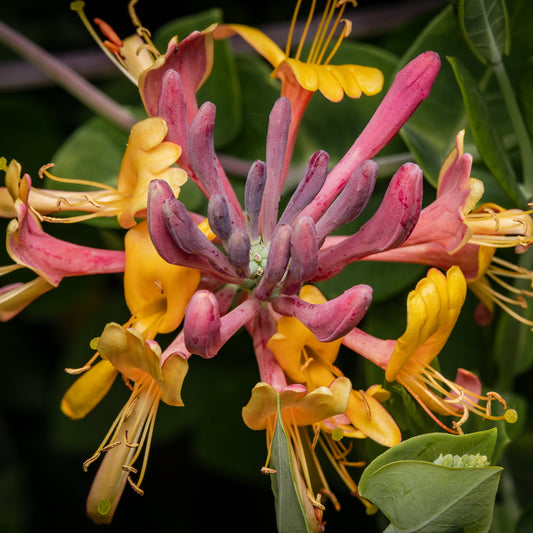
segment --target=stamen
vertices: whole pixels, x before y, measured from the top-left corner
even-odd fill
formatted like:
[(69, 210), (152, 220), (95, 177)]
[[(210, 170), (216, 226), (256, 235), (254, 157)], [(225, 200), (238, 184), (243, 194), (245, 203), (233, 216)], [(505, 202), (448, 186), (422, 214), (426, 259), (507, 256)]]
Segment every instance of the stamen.
[(365, 392), (363, 390), (359, 390), (359, 392), (363, 401), (368, 420), (371, 420), (371, 412), (370, 407), (367, 400), (365, 396)]
[(123, 46), (123, 42), (110, 25), (106, 22), (99, 18), (94, 18), (93, 21), (104, 35), (114, 46), (119, 48)]
[(131, 0), (128, 5), (128, 11), (133, 24), (136, 28), (137, 34), (147, 43), (149, 51), (157, 58), (161, 55), (157, 49), (154, 45), (151, 40), (151, 32), (145, 27), (141, 24), (140, 20), (137, 15), (135, 10), (135, 6), (138, 2), (138, 0)]
[(127, 479), (127, 480), (134, 491), (140, 495), (144, 495), (144, 491), (136, 484), (132, 481), (131, 477), (128, 474)]
[(84, 12), (85, 3), (81, 0), (76, 0), (70, 4), (71, 9), (77, 12), (82, 22), (90, 34), (98, 45), (106, 55), (124, 75), (132, 81), (137, 86), (137, 81), (118, 59), (116, 55), (108, 50), (104, 45), (102, 41), (87, 18)]
[(94, 362), (100, 355), (97, 351), (85, 365), (79, 368), (64, 368), (65, 372), (71, 375), (77, 375), (83, 373), (91, 368), (91, 367)]

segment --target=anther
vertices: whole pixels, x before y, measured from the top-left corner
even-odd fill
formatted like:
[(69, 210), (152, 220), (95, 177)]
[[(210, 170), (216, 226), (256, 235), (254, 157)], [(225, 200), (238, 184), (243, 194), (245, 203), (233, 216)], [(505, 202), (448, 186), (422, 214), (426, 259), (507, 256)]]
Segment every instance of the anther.
[(127, 411), (125, 415), (125, 419), (129, 418), (134, 410), (136, 406), (139, 401), (139, 397), (138, 396), (134, 398), (128, 406), (128, 407)]
[(264, 466), (261, 469), (261, 473), (266, 475), (273, 474), (277, 473), (277, 470)]
[(115, 448), (121, 444), (121, 441), (116, 441), (114, 442), (109, 444), (101, 448), (100, 452), (106, 452), (114, 448)]
[(139, 447), (139, 443), (137, 442), (130, 442), (128, 438), (128, 431), (125, 431), (125, 435), (124, 438), (125, 442), (124, 443), (126, 447), (133, 448), (137, 448)]
[(50, 168), (54, 167), (56, 165), (53, 163), (49, 163), (40, 167), (38, 174), (41, 179), (44, 179), (45, 174), (46, 176), (46, 171)]
[(361, 395), (361, 397), (364, 403), (365, 409), (367, 416), (368, 419), (371, 420), (371, 412), (370, 407), (367, 400), (365, 396), (365, 392), (364, 391), (360, 389), (359, 391)]
[(93, 21), (98, 27), (102, 33), (110, 42), (113, 46), (120, 48), (123, 46), (123, 42), (110, 25), (101, 19), (99, 18), (94, 18)]
[(69, 374), (72, 375), (77, 375), (83, 373), (91, 368), (91, 365), (85, 365), (85, 366), (78, 368), (65, 368), (64, 371)]
[(121, 466), (122, 470), (127, 472), (137, 474), (138, 472), (138, 470), (134, 467), (132, 465), (128, 465), (126, 464)]
[(133, 490), (140, 495), (144, 495), (144, 491), (137, 485), (132, 481), (130, 476), (128, 474), (127, 479), (128, 481)]
[(85, 461), (83, 463), (83, 468), (84, 472), (87, 472), (88, 471), (88, 467), (100, 457), (101, 453), (102, 452), (98, 451), (91, 457)]

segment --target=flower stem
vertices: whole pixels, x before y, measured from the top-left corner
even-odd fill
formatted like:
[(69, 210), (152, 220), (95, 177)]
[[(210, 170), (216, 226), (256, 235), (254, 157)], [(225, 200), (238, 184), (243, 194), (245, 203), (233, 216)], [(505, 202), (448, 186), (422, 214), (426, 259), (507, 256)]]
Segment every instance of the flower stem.
[(128, 131), (136, 121), (132, 114), (69, 67), (15, 30), (0, 21), (0, 41), (24, 58), (35, 65), (45, 73), (53, 80), (81, 102), (98, 114), (112, 121)]
[(523, 185), (527, 193), (528, 198), (533, 196), (533, 151), (528, 131), (523, 119), (519, 106), (506, 70), (504, 64), (501, 62), (493, 66), (493, 70), (500, 87), (508, 112), (513, 128), (516, 134), (521, 154), (523, 181)]

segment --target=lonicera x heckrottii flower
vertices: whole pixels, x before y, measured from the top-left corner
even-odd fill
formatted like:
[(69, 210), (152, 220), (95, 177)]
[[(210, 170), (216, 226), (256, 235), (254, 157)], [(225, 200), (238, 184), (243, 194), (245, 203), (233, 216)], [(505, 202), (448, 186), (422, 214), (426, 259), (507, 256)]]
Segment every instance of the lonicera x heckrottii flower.
[[(302, 0), (298, 0), (293, 16), (285, 50), (280, 49), (277, 44), (261, 31), (252, 27), (238, 24), (222, 24), (215, 29), (214, 34), (217, 39), (226, 38), (236, 33), (247, 42), (275, 68), (270, 76), (279, 78), (282, 84), (281, 96), (286, 96), (291, 102), (293, 118), (289, 133), (287, 154), (284, 167), (284, 175), (288, 168), (296, 137), (303, 114), (313, 94), (318, 90), (327, 98), (335, 103), (343, 99), (344, 94), (352, 98), (359, 98), (362, 94), (375, 95), (381, 91), (384, 79), (380, 70), (372, 67), (348, 64), (344, 65), (334, 65), (330, 63), (344, 38), (351, 33), (351, 21), (342, 18), (346, 5), (350, 3), (355, 6), (355, 0), (328, 0), (314, 37), (308, 40), (308, 34), (315, 14), (316, 0), (312, 0), (302, 37), (292, 58), (291, 55), (292, 41), (296, 23)], [(306, 59), (302, 59), (304, 45), (311, 40)], [(342, 27), (339, 35), (334, 37), (340, 23)], [(330, 46), (335, 38), (335, 44)]]
[[(442, 427), (450, 432), (461, 433), (461, 427), (472, 412), (486, 419), (516, 421), (516, 411), (508, 409), (505, 401), (498, 393), (491, 391), (481, 395), (481, 382), (470, 372), (460, 369), (455, 382), (443, 377), (431, 364), (438, 355), (448, 339), (459, 316), (466, 294), (466, 281), (459, 267), (454, 265), (444, 274), (436, 268), (430, 269), (426, 277), (419, 281), (415, 289), (409, 293), (407, 300), (407, 325), (404, 334), (396, 341), (378, 339), (356, 328), (347, 334), (342, 341), (345, 345), (384, 369), (386, 381), (395, 381), (404, 386), (432, 418)], [(436, 415), (455, 417), (450, 427), (443, 423)], [(502, 404), (504, 414), (494, 412), (494, 403)]]
[[(209, 199), (208, 216), (210, 228), (218, 238), (214, 244), (199, 231), (185, 206), (176, 198), (164, 180), (154, 180), (150, 186), (148, 222), (152, 239), (161, 256), (171, 263), (191, 266), (233, 287), (238, 287), (243, 297), (236, 308), (224, 316), (218, 311), (216, 296), (208, 291), (199, 291), (192, 298), (185, 317), (185, 339), (191, 352), (210, 358), (238, 328), (251, 320), (258, 312), (262, 302), (271, 302), (274, 311), (286, 316), (294, 316), (312, 330), (318, 340), (326, 342), (340, 338), (361, 319), (370, 300), (371, 289), (365, 285), (356, 286), (329, 302), (317, 305), (304, 302), (296, 295), (304, 282), (332, 277), (349, 263), (375, 252), (398, 246), (408, 237), (417, 219), (421, 207), (422, 173), (415, 164), (404, 164), (393, 177), (380, 207), (371, 219), (341, 247), (330, 247), (325, 255), (320, 247), (330, 232), (357, 217), (364, 207), (373, 189), (377, 168), (368, 158), (372, 157), (388, 142), (427, 94), (441, 65), (436, 54), (428, 52), (415, 59), (401, 71), (370, 122), (344, 158), (328, 173), (328, 155), (320, 150), (309, 159), (305, 175), (279, 219), (280, 182), (291, 115), (289, 101), (283, 97), (276, 102), (270, 115), (265, 163), (258, 160), (252, 165), (246, 183), (244, 212), (229, 200), (219, 174), (213, 143), (215, 108), (210, 102), (203, 104), (190, 127), (187, 153), (193, 170), (202, 183)], [(337, 318), (326, 321), (320, 319), (326, 307)]]
[[(146, 467), (155, 418), (159, 401), (176, 406), (182, 406), (181, 387), (188, 368), (187, 353), (180, 334), (163, 353), (155, 338), (157, 334), (175, 332), (182, 321), (187, 303), (198, 286), (200, 275), (197, 270), (168, 264), (157, 253), (150, 240), (146, 222), (144, 221), (127, 231), (125, 242), (124, 295), (132, 316), (126, 324), (108, 323), (100, 337), (90, 344), (98, 351), (89, 363), (76, 372), (84, 372), (65, 394), (61, 406), (64, 413), (75, 419), (82, 418), (96, 406), (109, 389), (117, 374), (121, 373), (132, 391), (129, 399), (96, 452), (85, 464), (85, 469), (105, 451), (104, 458), (93, 483), (87, 502), (87, 513), (97, 523), (110, 523), (127, 481), (138, 492), (142, 493), (140, 486)], [(138, 471), (133, 465), (145, 448), (142, 466), (136, 482), (130, 477)], [(93, 364), (100, 355), (101, 361)]]
[[(59, 182), (85, 186), (87, 190), (81, 191), (55, 190), (31, 187), (28, 191), (28, 201), (34, 214), (42, 221), (58, 223), (78, 222), (99, 217), (116, 217), (119, 224), (126, 229), (135, 225), (135, 217), (144, 218), (146, 214), (147, 191), (150, 181), (157, 178), (165, 179), (177, 196), (181, 187), (187, 179), (186, 173), (181, 169), (173, 166), (181, 154), (181, 148), (173, 142), (164, 141), (167, 131), (167, 125), (161, 118), (153, 117), (138, 122), (132, 127), (118, 177), (116, 187), (89, 180), (64, 178), (54, 176), (48, 171), (53, 165), (46, 165), (41, 168), (40, 175)], [(14, 216), (13, 202), (3, 201), (4, 210), (0, 214), (4, 217)], [(48, 216), (52, 214), (65, 212), (84, 213), (68, 217), (62, 216)], [(8, 187), (0, 189), (0, 195), (7, 196), (10, 191)]]
[[(262, 472), (266, 474), (277, 474), (276, 470), (270, 466), (273, 437), (277, 419), (278, 399), (283, 426), (288, 437), (293, 467), (293, 474), (312, 529), (320, 531), (321, 517), (324, 507), (324, 496), (332, 501), (336, 509), (340, 510), (340, 505), (328, 482), (316, 450), (318, 446), (344, 481), (353, 495), (358, 496), (357, 486), (348, 472), (348, 467), (362, 467), (362, 462), (349, 461), (347, 448), (340, 441), (345, 432), (338, 425), (338, 419), (344, 416), (352, 391), (352, 386), (348, 378), (341, 376), (335, 377), (326, 385), (317, 386), (311, 390), (304, 384), (293, 382), (284, 371), (274, 353), (269, 349), (268, 344), (276, 332), (275, 320), (268, 308), (264, 307), (247, 327), (252, 337), (261, 380), (252, 390), (249, 402), (242, 410), (243, 420), (248, 427), (254, 430), (266, 430), (268, 455)], [(369, 512), (375, 511), (375, 507), (361, 497)]]
[[(518, 320), (529, 325), (533, 324), (512, 309), (510, 305), (523, 307), (527, 305), (523, 296), (532, 296), (532, 292), (517, 288), (503, 281), (504, 277), (529, 279), (533, 282), (533, 273), (508, 261), (495, 256), (496, 249), (514, 247), (517, 254), (524, 252), (533, 241), (533, 221), (529, 212), (518, 209), (505, 209), (495, 204), (487, 203), (475, 207), (482, 198), (484, 187), (481, 181), (470, 176), (473, 156), (463, 151), (464, 129), (456, 136), (456, 144), (440, 170), (436, 199), (422, 210), (418, 221), (410, 237), (398, 248), (370, 256), (364, 260), (411, 262), (434, 266), (445, 270), (454, 265), (460, 266), (471, 290), (481, 301), (476, 316), (482, 321), (490, 319), (495, 303)], [(516, 297), (512, 298), (495, 290), (491, 285), (490, 279), (505, 290), (514, 292)], [(335, 238), (335, 242), (342, 242), (342, 238)]]
[(34, 280), (24, 283), (13, 283), (0, 288), (0, 320), (7, 321), (16, 315), (37, 298), (60, 284), (64, 277), (123, 272), (124, 268), (124, 253), (120, 251), (93, 248), (75, 244), (53, 237), (44, 231), (30, 201), (31, 179), (26, 173), (21, 179), (21, 165), (15, 159), (4, 169), (6, 173), (6, 190), (9, 192), (16, 218), (10, 221), (7, 228), (6, 248), (14, 264), (0, 268), (0, 275), (7, 274), (24, 267), (38, 274)]
[[(166, 122), (167, 128), (165, 140), (170, 141), (181, 147), (186, 147), (189, 125), (198, 110), (196, 93), (211, 73), (213, 62), (213, 25), (202, 31), (194, 31), (179, 43), (176, 36), (170, 40), (165, 54), (161, 54), (152, 43), (149, 32), (140, 22), (134, 10), (137, 0), (132, 0), (129, 4), (129, 12), (137, 33), (123, 40), (116, 34), (109, 24), (98, 18), (93, 21), (107, 38), (103, 42), (83, 12), (84, 2), (79, 1), (73, 2), (71, 6), (80, 16), (84, 24), (97, 43), (123, 73), (137, 85), (148, 116), (161, 118)], [(196, 185), (202, 189), (202, 185), (191, 170), (187, 156), (187, 150), (182, 150), (177, 162), (189, 175)], [(232, 194), (231, 188), (222, 168), (219, 164), (222, 181), (227, 182), (226, 188), (228, 195)], [(231, 200), (236, 203), (236, 198)]]

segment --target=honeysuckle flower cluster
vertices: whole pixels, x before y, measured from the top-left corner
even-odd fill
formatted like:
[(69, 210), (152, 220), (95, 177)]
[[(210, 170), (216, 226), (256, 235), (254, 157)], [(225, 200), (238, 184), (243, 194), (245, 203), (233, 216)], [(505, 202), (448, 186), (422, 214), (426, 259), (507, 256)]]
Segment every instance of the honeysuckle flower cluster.
[[(318, 457), (317, 448), (323, 452), (351, 494), (358, 497), (370, 514), (377, 508), (359, 494), (352, 468), (365, 465), (348, 457), (351, 439), (369, 439), (390, 448), (402, 441), (401, 429), (387, 409), (388, 390), (378, 383), (359, 391), (335, 364), (342, 344), (383, 369), (385, 381), (400, 383), (438, 425), (458, 434), (472, 412), (486, 419), (514, 422), (518, 416), (497, 391), (483, 392), (480, 379), (461, 367), (454, 382), (431, 366), (447, 341), (459, 317), (469, 286), (490, 313), (494, 302), (511, 311), (487, 281), (506, 274), (532, 278), (532, 274), (494, 257), (496, 247), (514, 247), (521, 253), (531, 244), (533, 221), (528, 212), (489, 204), (477, 205), (483, 193), (483, 182), (470, 177), (472, 158), (463, 152), (463, 131), (441, 169), (436, 199), (423, 208), (423, 173), (415, 163), (404, 163), (392, 177), (378, 207), (353, 235), (331, 235), (366, 212), (379, 169), (373, 159), (397, 133), (429, 93), (440, 68), (439, 55), (428, 50), (401, 68), (372, 118), (342, 159), (330, 169), (328, 153), (318, 149), (309, 159), (299, 183), (281, 212), (281, 195), (302, 115), (315, 90), (333, 101), (378, 93), (384, 80), (378, 69), (353, 65), (334, 66), (329, 63), (350, 27), (341, 17), (346, 3), (329, 0), (306, 63), (299, 58), (317, 2), (313, 1), (302, 40), (293, 58), (290, 52), (298, 1), (285, 52), (256, 29), (234, 24), (209, 27), (180, 41), (173, 37), (164, 56), (156, 50), (130, 3), (136, 35), (123, 41), (103, 19), (94, 22), (106, 39), (102, 47), (138, 87), (148, 118), (133, 125), (115, 187), (55, 176), (49, 164), (41, 168), (40, 178), (86, 186), (86, 191), (36, 189), (17, 161), (2, 161), (7, 186), (0, 193), (0, 215), (9, 218), (6, 249), (15, 263), (0, 269), (2, 275), (25, 267), (38, 274), (34, 282), (10, 284), (0, 289), (0, 320), (9, 320), (69, 275), (123, 274), (124, 298), (131, 316), (107, 324), (90, 345), (95, 354), (83, 367), (68, 371), (79, 376), (62, 398), (61, 410), (72, 419), (83, 418), (102, 400), (120, 373), (132, 393), (93, 456), (84, 463), (84, 469), (102, 458), (87, 501), (87, 514), (97, 523), (110, 523), (127, 483), (141, 495), (158, 404), (182, 406), (181, 389), (193, 354), (208, 359), (215, 357), (229, 339), (244, 327), (252, 338), (259, 379), (242, 411), (243, 422), (253, 430), (265, 430), (268, 452), (262, 472), (275, 475), (270, 456), (276, 427), (282, 424), (288, 436), (293, 475), (312, 531), (321, 531), (325, 499), (341, 508)], [(246, 179), (243, 207), (214, 149), (216, 106), (208, 101), (199, 106), (195, 94), (212, 70), (214, 41), (236, 33), (252, 44), (274, 67), (273, 75), (282, 80), (281, 97), (274, 102), (269, 118), (264, 160), (253, 161)], [(378, 339), (359, 327), (372, 302), (372, 286), (357, 283), (328, 302), (314, 283), (333, 278), (354, 261), (416, 262), (431, 267), (407, 297), (406, 330), (398, 339)], [(54, 238), (43, 231), (43, 223), (78, 223), (97, 217), (115, 217), (124, 235), (124, 250), (91, 249)], [(207, 198), (207, 213), (193, 213), (179, 198), (180, 188), (189, 177)], [(83, 13), (83, 1), (71, 4), (98, 41), (98, 35)], [(339, 23), (345, 26), (332, 52), (325, 52)], [(164, 350), (157, 341), (158, 334), (176, 335)], [(521, 304), (527, 291), (520, 292), (515, 303)]]

